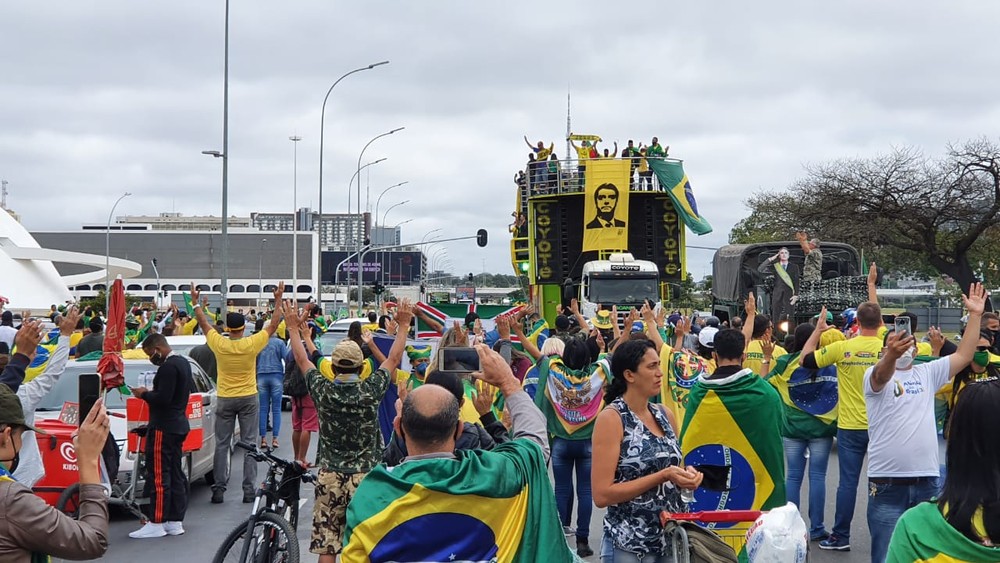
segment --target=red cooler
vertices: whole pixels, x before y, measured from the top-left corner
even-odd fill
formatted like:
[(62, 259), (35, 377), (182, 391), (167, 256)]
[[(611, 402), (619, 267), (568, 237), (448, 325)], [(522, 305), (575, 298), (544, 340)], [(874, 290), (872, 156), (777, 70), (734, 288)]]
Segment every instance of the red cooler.
[(49, 435), (35, 433), (45, 470), (45, 477), (36, 483), (32, 490), (48, 504), (54, 507), (63, 490), (74, 484), (79, 482), (79, 476), (76, 455), (71, 436), (77, 431), (77, 426), (64, 423), (56, 419), (44, 420), (36, 419), (34, 425)]

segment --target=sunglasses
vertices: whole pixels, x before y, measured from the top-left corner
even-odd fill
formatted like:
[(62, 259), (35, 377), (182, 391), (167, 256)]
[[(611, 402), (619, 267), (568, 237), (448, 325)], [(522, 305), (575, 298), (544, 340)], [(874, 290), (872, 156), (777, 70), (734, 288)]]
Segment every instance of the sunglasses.
[(992, 349), (988, 346), (982, 345), (976, 347), (976, 351), (982, 352), (985, 351), (989, 351)]

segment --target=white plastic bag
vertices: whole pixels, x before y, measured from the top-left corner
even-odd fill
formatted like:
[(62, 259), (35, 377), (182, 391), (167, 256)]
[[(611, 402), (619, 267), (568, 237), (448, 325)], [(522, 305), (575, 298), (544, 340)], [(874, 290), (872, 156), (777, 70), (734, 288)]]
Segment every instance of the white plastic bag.
[(751, 563), (802, 563), (806, 561), (808, 542), (807, 527), (796, 506), (792, 502), (761, 515), (749, 529), (746, 535), (746, 553)]

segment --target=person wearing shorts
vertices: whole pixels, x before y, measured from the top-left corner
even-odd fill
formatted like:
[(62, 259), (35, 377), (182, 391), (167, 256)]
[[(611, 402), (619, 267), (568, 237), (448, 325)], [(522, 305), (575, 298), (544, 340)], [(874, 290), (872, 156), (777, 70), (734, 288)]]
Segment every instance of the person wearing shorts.
[(311, 434), (319, 431), (319, 423), (315, 406), (312, 399), (308, 394), (303, 397), (292, 397), (292, 436), (293, 458), (304, 466), (308, 466), (306, 459), (311, 438)]

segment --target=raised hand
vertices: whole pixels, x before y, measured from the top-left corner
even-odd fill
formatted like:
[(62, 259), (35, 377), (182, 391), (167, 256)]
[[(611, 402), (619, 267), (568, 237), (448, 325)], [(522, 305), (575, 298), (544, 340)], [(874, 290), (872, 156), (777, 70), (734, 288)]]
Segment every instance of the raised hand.
[(886, 349), (885, 356), (890, 361), (894, 361), (900, 357), (910, 348), (914, 345), (915, 340), (912, 334), (904, 333), (900, 334), (892, 331), (888, 336), (886, 343)]
[(475, 348), (479, 354), (481, 370), (480, 378), (504, 392), (505, 396), (513, 392), (519, 391), (519, 382), (513, 374), (510, 366), (503, 358), (500, 354), (494, 351), (488, 346), (484, 344), (476, 344)]
[(821, 310), (815, 327), (817, 331), (825, 331), (830, 328), (826, 321), (827, 317), (827, 310), (826, 306), (822, 306)]
[(603, 353), (606, 349), (606, 343), (600, 331), (595, 330), (596, 334), (596, 343), (599, 349), (599, 351)]
[(689, 318), (682, 316), (677, 322), (675, 326), (675, 335), (682, 337), (687, 335), (690, 331), (691, 326), (691, 322)]
[(945, 342), (945, 338), (941, 331), (936, 327), (931, 326), (928, 329), (927, 337), (932, 349), (936, 353), (933, 355), (938, 356), (941, 349), (942, 349)]
[(757, 314), (756, 304), (756, 300), (753, 291), (749, 292), (747, 300), (745, 302), (745, 306), (747, 317)]
[(34, 359), (37, 347), (42, 338), (42, 324), (41, 320), (31, 319), (23, 322), (21, 327), (15, 335), (14, 343), (17, 352)]
[(867, 285), (875, 285), (877, 278), (877, 267), (875, 261), (870, 264), (869, 270), (867, 276)]
[(761, 347), (764, 358), (768, 360), (772, 359), (773, 352), (775, 348), (775, 344), (772, 340), (768, 339), (761, 339)]
[(192, 303), (195, 304), (199, 303), (200, 292), (197, 288), (196, 284), (192, 283), (191, 282), (190, 298)]
[(373, 338), (371, 331), (367, 329), (363, 329), (361, 335), (362, 341), (366, 344), (371, 345)]
[(477, 394), (473, 400), (473, 404), (480, 417), (484, 416), (491, 411), (497, 388), (482, 380), (475, 381)]
[(963, 303), (970, 315), (981, 315), (985, 310), (985, 306), (987, 294), (981, 283), (976, 282), (970, 285), (968, 295), (963, 295)]
[(640, 312), (643, 319), (646, 322), (647, 326), (655, 326), (656, 321), (656, 317), (654, 312), (647, 303), (643, 303), (642, 307)]
[(72, 306), (66, 311), (66, 315), (61, 319), (59, 327), (60, 329), (60, 335), (69, 336), (75, 331), (80, 318), (80, 314), (76, 306)]
[(573, 314), (576, 315), (580, 314), (579, 301), (575, 298), (571, 299), (571, 304), (570, 309)]
[(516, 321), (514, 321), (504, 314), (496, 318), (496, 326), (500, 339), (505, 340), (510, 340), (511, 332), (511, 324), (520, 324)]
[(285, 288), (284, 281), (279, 281), (276, 287), (272, 292), (276, 303), (282, 300), (284, 289)]
[(404, 298), (398, 303), (396, 312), (394, 319), (400, 328), (407, 331), (410, 326), (414, 315), (414, 306), (410, 300)]

